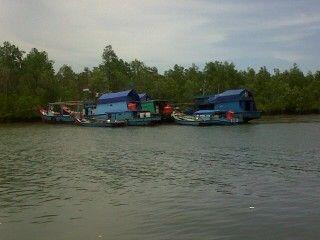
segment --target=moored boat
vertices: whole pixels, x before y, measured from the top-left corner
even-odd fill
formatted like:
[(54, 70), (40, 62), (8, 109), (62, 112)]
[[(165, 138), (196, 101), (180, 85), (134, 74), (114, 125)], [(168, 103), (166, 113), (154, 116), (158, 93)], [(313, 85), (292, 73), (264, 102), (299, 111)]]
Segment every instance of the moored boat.
[[(225, 112), (233, 112), (234, 118), (238, 120), (238, 123), (246, 123), (253, 119), (257, 119), (261, 117), (261, 111), (258, 111), (255, 104), (253, 93), (246, 89), (234, 89), (228, 90), (223, 92), (219, 94), (203, 96), (196, 97), (193, 111), (191, 111), (194, 115), (198, 111), (215, 111), (222, 113)], [(204, 112), (201, 113), (204, 114)]]
[(127, 125), (130, 126), (147, 126), (154, 125), (160, 123), (162, 119), (160, 115), (151, 115), (151, 113), (149, 112), (139, 112), (136, 117), (131, 118), (127, 120)]
[(78, 125), (88, 127), (122, 127), (127, 125), (127, 122), (125, 121), (120, 121), (116, 120), (111, 122), (110, 120), (105, 120), (87, 119), (83, 118), (83, 119), (76, 118), (76, 119), (75, 123)]
[[(43, 122), (50, 123), (74, 123), (76, 117), (80, 115), (81, 115), (80, 110), (80, 106), (82, 102), (77, 101), (74, 101), (70, 102), (59, 102), (49, 103), (47, 109), (41, 109), (39, 110), (41, 118), (42, 118)], [(71, 110), (71, 108), (75, 109), (76, 110)]]
[(150, 113), (151, 115), (155, 117), (156, 117), (160, 116), (162, 121), (171, 121), (172, 119), (171, 114), (173, 113), (173, 109), (169, 102), (164, 100), (151, 100), (153, 99), (149, 100), (143, 101), (141, 103), (141, 111), (151, 112)]
[(198, 111), (193, 114), (194, 115), (183, 114), (185, 113), (174, 112), (172, 115), (176, 123), (182, 125), (200, 126), (221, 125), (235, 125), (239, 123), (239, 119), (235, 117), (233, 112), (230, 111), (228, 112), (215, 111), (215, 110), (210, 111), (206, 110), (207, 111)]
[(100, 96), (97, 101), (97, 105), (89, 104), (84, 104), (84, 112), (87, 119), (91, 119), (93, 118), (99, 120), (99, 126), (100, 122), (104, 122), (108, 125), (118, 122), (125, 122), (129, 126), (144, 126), (153, 125), (161, 122), (171, 118), (172, 108), (167, 101), (161, 100), (151, 100), (150, 96), (146, 94), (142, 94), (138, 95), (135, 90), (131, 89), (126, 91), (111, 93), (105, 93)]
[(53, 110), (40, 109), (40, 114), (43, 122), (50, 123), (73, 123), (74, 121), (74, 117), (69, 114), (62, 114), (57, 112), (51, 111)]

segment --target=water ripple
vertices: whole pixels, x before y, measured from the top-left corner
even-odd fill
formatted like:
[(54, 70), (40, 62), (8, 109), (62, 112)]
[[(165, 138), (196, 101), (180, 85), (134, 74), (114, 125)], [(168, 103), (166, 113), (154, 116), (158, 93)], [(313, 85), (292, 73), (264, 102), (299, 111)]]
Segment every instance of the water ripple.
[[(318, 140), (320, 135), (320, 124), (263, 124), (247, 125), (230, 128), (188, 128), (177, 126), (161, 126), (157, 128), (134, 128), (114, 129), (82, 128), (69, 126), (33, 125), (26, 127), (13, 127), (0, 128), (0, 186), (0, 234), (6, 239), (12, 239), (12, 226), (21, 229), (17, 236), (24, 239), (33, 239), (31, 232), (37, 233), (40, 239), (44, 239), (48, 236), (57, 236), (57, 239), (93, 239), (98, 236), (107, 236), (111, 239), (238, 239), (265, 238), (271, 230), (276, 238), (311, 238), (320, 234), (316, 224), (320, 221), (320, 208), (318, 199), (320, 194), (320, 144)], [(286, 232), (281, 230), (279, 226), (286, 226)]]

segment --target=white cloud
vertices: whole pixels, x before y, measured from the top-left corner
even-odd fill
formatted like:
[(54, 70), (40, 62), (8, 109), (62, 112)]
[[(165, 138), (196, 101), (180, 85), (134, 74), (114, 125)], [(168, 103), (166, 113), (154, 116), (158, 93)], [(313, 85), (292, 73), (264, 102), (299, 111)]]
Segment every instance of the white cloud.
[[(85, 66), (93, 67), (99, 64), (104, 45), (111, 44), (119, 56), (127, 60), (140, 59), (148, 64), (153, 64), (163, 69), (176, 63), (185, 64), (204, 62), (213, 58), (223, 60), (231, 60), (241, 58), (257, 58), (264, 54), (276, 58), (275, 52), (284, 44), (288, 43), (295, 44), (314, 36), (319, 30), (316, 26), (319, 22), (317, 8), (311, 8), (307, 11), (300, 8), (292, 8), (278, 2), (248, 1), (164, 1), (136, 0), (118, 1), (113, 0), (105, 1), (59, 0), (53, 1), (18, 1), (0, 0), (0, 41), (9, 40), (27, 50), (33, 47), (48, 51), (50, 57), (57, 62), (57, 67), (64, 63), (68, 64), (79, 70)], [(282, 14), (273, 14), (273, 9), (278, 9)], [(260, 45), (261, 51), (250, 51), (254, 49), (259, 49)], [(286, 49), (286, 51), (294, 52), (294, 49)]]

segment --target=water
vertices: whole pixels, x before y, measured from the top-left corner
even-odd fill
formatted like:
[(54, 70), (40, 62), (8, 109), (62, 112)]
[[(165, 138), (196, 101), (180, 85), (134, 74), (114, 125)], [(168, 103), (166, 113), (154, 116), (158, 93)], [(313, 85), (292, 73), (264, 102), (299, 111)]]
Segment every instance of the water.
[(154, 127), (134, 127), (112, 129), (38, 124), (0, 125), (0, 239), (50, 240), (125, 239), (303, 239), (320, 239), (320, 118), (316, 116), (315, 121), (283, 123), (268, 120), (253, 124), (230, 127), (187, 127), (174, 125)]

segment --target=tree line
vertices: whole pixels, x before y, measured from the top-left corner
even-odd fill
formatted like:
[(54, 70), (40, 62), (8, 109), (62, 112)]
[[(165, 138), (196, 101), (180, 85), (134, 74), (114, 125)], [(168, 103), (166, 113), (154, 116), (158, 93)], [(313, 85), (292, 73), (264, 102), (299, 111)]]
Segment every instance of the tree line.
[[(281, 71), (275, 68), (271, 74), (266, 67), (262, 67), (257, 71), (252, 68), (245, 70), (238, 70), (233, 63), (216, 61), (206, 63), (203, 69), (193, 65), (187, 68), (177, 65), (160, 75), (156, 67), (146, 66), (142, 61), (136, 60), (128, 62), (118, 57), (109, 44), (103, 50), (101, 63), (92, 69), (86, 68), (80, 73), (75, 73), (69, 65), (63, 65), (56, 73), (53, 66), (54, 62), (50, 59), (45, 51), (40, 51), (33, 47), (28, 54), (15, 45), (9, 42), (4, 42), (0, 47), (0, 121), (28, 120), (39, 118), (38, 109), (42, 106), (46, 106), (48, 102), (78, 100), (94, 100), (99, 93), (118, 91), (133, 88), (138, 92), (146, 92), (154, 98), (168, 100), (176, 104), (191, 103), (193, 98), (198, 95), (218, 93), (228, 89), (247, 88), (253, 92), (258, 109), (267, 114), (292, 113), (311, 113), (320, 111), (320, 71), (303, 73), (295, 63), (289, 70)], [(91, 91), (82, 91), (87, 88)]]

